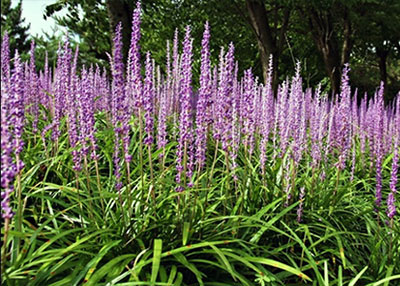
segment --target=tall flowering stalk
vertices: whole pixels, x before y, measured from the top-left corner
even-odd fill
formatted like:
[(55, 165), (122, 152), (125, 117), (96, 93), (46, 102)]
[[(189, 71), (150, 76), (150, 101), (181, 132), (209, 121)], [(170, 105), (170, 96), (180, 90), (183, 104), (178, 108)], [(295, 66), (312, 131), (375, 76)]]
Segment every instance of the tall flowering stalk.
[(7, 32), (5, 32), (1, 44), (1, 92), (2, 96), (5, 93), (9, 92), (10, 84), (10, 58), (9, 41), (9, 37)]
[(56, 149), (58, 144), (58, 140), (61, 134), (60, 127), (60, 122), (65, 113), (64, 111), (65, 101), (67, 94), (69, 88), (70, 72), (72, 57), (72, 51), (69, 46), (68, 38), (64, 44), (64, 48), (60, 56), (60, 60), (57, 66), (56, 85), (55, 93), (54, 95), (55, 99), (54, 114), (54, 125), (52, 135), (52, 139), (56, 141)]
[(395, 196), (397, 192), (398, 173), (399, 151), (399, 140), (398, 135), (396, 138), (395, 136), (394, 151), (391, 174), (390, 183), (390, 189), (391, 191), (388, 196), (387, 201), (387, 215), (389, 219), (393, 219), (396, 214), (395, 200)]
[[(232, 177), (235, 182), (235, 188), (236, 186), (236, 182), (238, 181), (238, 177), (236, 173), (236, 170), (238, 166), (237, 159), (238, 154), (240, 145), (240, 122), (239, 118), (240, 110), (240, 85), (235, 77), (234, 84), (234, 98), (232, 108), (232, 138), (231, 153), (230, 157), (232, 162), (231, 165)], [(236, 76), (238, 71), (238, 66), (236, 63), (235, 72)]]
[(398, 176), (399, 152), (399, 148), (400, 132), (399, 128), (400, 124), (400, 93), (398, 93), (396, 103), (396, 113), (393, 122), (394, 127), (398, 129), (394, 131), (393, 157), (391, 173), (390, 184), (390, 189), (391, 191), (388, 196), (387, 201), (387, 214), (389, 218), (393, 221), (393, 219), (396, 214), (395, 200), (395, 196), (397, 193)]
[(24, 112), (25, 114), (24, 98), (23, 79), (23, 67), (19, 55), (17, 50), (14, 59), (14, 69), (11, 78), (11, 91), (12, 97), (10, 109), (10, 119), (13, 126), (14, 141), (14, 145), (16, 160), (16, 170), (18, 174), (24, 166), (23, 162), (20, 159), (20, 154), (23, 149), (24, 143), (22, 139), (24, 123), (25, 119)]
[(158, 118), (157, 135), (157, 148), (161, 150), (162, 148), (162, 152), (159, 156), (162, 163), (162, 170), (164, 169), (165, 161), (165, 147), (168, 142), (167, 137), (167, 116), (171, 107), (172, 103), (170, 102), (172, 89), (172, 77), (171, 70), (170, 49), (170, 45), (168, 40), (167, 43), (167, 49), (166, 72), (166, 79), (163, 87), (163, 91), (161, 92), (159, 100)]
[(234, 68), (235, 64), (234, 59), (234, 46), (231, 41), (227, 54), (225, 56), (225, 61), (224, 80), (221, 87), (222, 92), (221, 94), (222, 96), (220, 104), (222, 105), (223, 130), (221, 144), (222, 142), (222, 149), (226, 152), (227, 156), (232, 143), (232, 113), (232, 107), (234, 99), (233, 95)]
[(80, 94), (79, 83), (79, 79), (76, 73), (77, 69), (77, 64), (79, 52), (78, 46), (76, 49), (74, 58), (71, 70), (71, 76), (69, 89), (70, 89), (66, 98), (66, 110), (68, 130), (69, 141), (72, 149), (72, 155), (74, 164), (73, 169), (78, 173), (81, 169), (81, 153), (78, 149), (79, 141), (79, 124), (80, 122), (84, 123), (80, 119), (81, 112), (79, 112), (79, 108), (78, 103), (81, 103)]
[(115, 187), (119, 195), (121, 207), (122, 209), (122, 198), (120, 194), (120, 191), (122, 187), (121, 176), (121, 170), (119, 154), (120, 150), (120, 141), (123, 135), (123, 128), (122, 124), (124, 117), (124, 112), (126, 112), (125, 105), (125, 88), (124, 71), (124, 67), (122, 53), (122, 26), (120, 22), (116, 28), (116, 29), (113, 41), (114, 45), (113, 51), (112, 66), (112, 122), (114, 126), (115, 135), (113, 160), (114, 164), (114, 174), (116, 179), (116, 183)]
[(192, 60), (192, 40), (190, 35), (191, 31), (190, 27), (186, 26), (186, 32), (183, 44), (182, 67), (182, 72), (180, 84), (180, 105), (179, 128), (179, 134), (176, 164), (177, 173), (176, 177), (176, 181), (179, 186), (177, 187), (177, 191), (183, 191), (184, 188), (181, 183), (182, 175), (187, 176), (188, 166), (188, 156), (192, 155), (188, 153), (188, 148), (190, 144), (192, 146), (193, 135), (192, 132), (191, 103), (192, 89), (191, 90), (192, 74), (191, 68)]
[(260, 156), (260, 161), (261, 169), (263, 176), (265, 173), (266, 151), (271, 128), (274, 121), (274, 105), (273, 107), (274, 101), (274, 96), (272, 86), (272, 77), (273, 67), (272, 65), (273, 61), (272, 54), (270, 58), (269, 65), (268, 76), (266, 82), (266, 86), (262, 90), (262, 101), (261, 105), (262, 111), (261, 118), (261, 133)]
[(351, 144), (350, 136), (351, 128), (351, 121), (349, 118), (351, 114), (351, 89), (349, 83), (349, 78), (348, 74), (350, 70), (347, 64), (346, 64), (343, 70), (342, 75), (341, 89), (340, 98), (340, 102), (338, 106), (337, 118), (335, 122), (337, 126), (337, 133), (335, 137), (336, 145), (338, 149), (339, 153), (339, 159), (337, 165), (339, 170), (343, 170), (345, 167), (345, 163)]
[(2, 248), (2, 254), (1, 258), (2, 262), (2, 271), (3, 273), (6, 259), (9, 227), (10, 221), (14, 214), (10, 205), (10, 196), (14, 189), (13, 182), (16, 175), (16, 167), (13, 161), (13, 150), (11, 126), (11, 115), (11, 103), (12, 95), (10, 89), (10, 66), (9, 43), (8, 34), (5, 32), (1, 46), (1, 189), (2, 187), (1, 196), (1, 216), (5, 219), (4, 226), (4, 236)]
[(289, 82), (287, 79), (281, 86), (278, 90), (278, 106), (277, 111), (278, 109), (277, 120), (277, 125), (279, 132), (279, 139), (280, 157), (283, 158), (287, 150), (289, 143), (289, 136), (290, 126), (287, 121), (289, 110), (289, 101), (288, 97), (289, 87)]
[(380, 88), (376, 94), (375, 119), (375, 129), (376, 155), (375, 168), (376, 166), (376, 189), (375, 198), (376, 210), (378, 210), (381, 205), (382, 197), (382, 163), (384, 154), (383, 145), (383, 136), (384, 128), (383, 124), (384, 108), (383, 96), (384, 88), (382, 81)]
[(30, 56), (29, 67), (28, 71), (29, 77), (29, 81), (28, 85), (30, 86), (29, 93), (28, 97), (29, 95), (30, 103), (32, 104), (31, 111), (33, 113), (34, 117), (33, 124), (32, 122), (33, 131), (36, 135), (39, 116), (39, 104), (40, 100), (39, 89), (39, 85), (38, 76), (36, 72), (35, 59), (35, 43), (33, 40), (31, 43)]
[[(95, 110), (94, 93), (94, 76), (93, 65), (88, 72), (84, 66), (82, 72), (82, 76), (80, 86), (80, 92), (81, 96), (80, 101), (80, 131), (80, 143), (82, 147), (82, 154), (84, 161), (84, 169), (86, 174), (87, 180), (87, 188), (91, 197), (90, 178), (88, 164), (88, 156), (90, 151), (91, 158), (96, 161), (98, 158), (96, 152), (97, 147), (95, 135), (95, 119), (94, 114)], [(91, 205), (91, 199), (88, 204)], [(91, 216), (93, 217), (92, 211)]]
[[(14, 59), (14, 67), (12, 71), (7, 93), (1, 94), (1, 119), (2, 123), (1, 130), (1, 151), (2, 155), (1, 186), (5, 190), (1, 192), (2, 203), (1, 201), (2, 211), (2, 215), (5, 220), (5, 231), (3, 255), (3, 259), (5, 259), (8, 229), (10, 220), (14, 215), (10, 206), (9, 197), (14, 188), (13, 182), (16, 177), (17, 183), (17, 202), (16, 231), (22, 231), (22, 207), (21, 172), (24, 166), (24, 164), (20, 157), (24, 144), (22, 138), (25, 119), (24, 92), (24, 71), (18, 51), (16, 49)], [(20, 244), (19, 237), (16, 241), (16, 250), (18, 255)], [(7, 69), (4, 69), (2, 73), (7, 74)]]
[(88, 156), (90, 151), (91, 159), (97, 159), (97, 153), (96, 155), (97, 145), (95, 135), (95, 110), (94, 93), (93, 86), (94, 78), (93, 67), (91, 67), (89, 71), (84, 67), (82, 71), (82, 76), (80, 90), (81, 97), (79, 103), (80, 101), (80, 109), (81, 113), (79, 118), (80, 118), (81, 135), (80, 142), (81, 140), (82, 150), (83, 156)]
[(254, 135), (251, 132), (252, 126), (254, 123), (253, 121), (254, 107), (253, 103), (255, 94), (254, 93), (254, 78), (251, 69), (248, 69), (244, 74), (244, 83), (242, 100), (240, 105), (241, 109), (241, 113), (240, 113), (242, 120), (243, 129), (242, 130), (244, 145), (246, 152), (248, 152), (250, 143), (252, 141), (251, 137)]
[(10, 205), (10, 196), (14, 188), (13, 183), (16, 173), (16, 167), (13, 161), (13, 155), (12, 136), (9, 124), (9, 102), (10, 98), (9, 85), (10, 72), (9, 65), (10, 58), (9, 57), (9, 46), (7, 33), (5, 33), (1, 47), (1, 189), (2, 187), (1, 196), (1, 216), (5, 219), (4, 226), (4, 235), (1, 260), (2, 260), (2, 271), (3, 273), (6, 260), (9, 225), (10, 221), (14, 214)]
[(153, 73), (153, 68), (151, 62), (150, 52), (147, 52), (146, 57), (146, 74), (143, 93), (143, 105), (145, 113), (145, 131), (147, 136), (144, 140), (144, 143), (151, 146), (153, 142), (153, 135), (154, 121), (153, 117), (154, 109), (154, 103), (155, 97), (154, 99)]
[(126, 101), (125, 114), (122, 126), (123, 134), (122, 136), (123, 140), (123, 149), (125, 154), (125, 158), (128, 180), (128, 186), (130, 183), (130, 167), (129, 163), (132, 158), (128, 151), (130, 143), (129, 130), (130, 132), (129, 121), (133, 110), (138, 116), (139, 121), (140, 161), (140, 168), (142, 185), (144, 184), (143, 173), (143, 145), (142, 147), (143, 129), (142, 123), (143, 94), (140, 57), (140, 47), (139, 43), (141, 35), (140, 32), (140, 22), (141, 2), (137, 1), (132, 17), (132, 22), (131, 41), (128, 56), (126, 94)]
[[(13, 161), (13, 155), (14, 151), (12, 130), (12, 103), (14, 94), (10, 91), (10, 66), (9, 43), (8, 33), (5, 33), (1, 47), (1, 185), (2, 189), (1, 196), (2, 201), (1, 202), (2, 216), (8, 224), (13, 215), (10, 205), (9, 197), (13, 190), (13, 182), (16, 175), (16, 167)], [(6, 238), (3, 243), (6, 244)]]
[(176, 131), (176, 127), (177, 121), (176, 116), (179, 112), (179, 107), (178, 109), (179, 101), (179, 92), (181, 76), (181, 72), (180, 60), (181, 58), (179, 54), (178, 30), (176, 28), (174, 35), (173, 43), (172, 60), (172, 81), (171, 83), (172, 87), (171, 100), (170, 98), (171, 103), (171, 107), (169, 112), (174, 115), (174, 131)]
[(162, 164), (164, 167), (165, 157), (165, 147), (168, 142), (167, 139), (167, 124), (166, 126), (168, 107), (168, 95), (169, 85), (167, 84), (168, 85), (163, 88), (165, 88), (164, 92), (161, 93), (159, 105), (158, 116), (157, 140), (157, 148), (164, 150), (160, 154), (160, 159), (161, 157), (163, 163)]
[(141, 35), (140, 32), (140, 22), (141, 2), (137, 1), (135, 9), (132, 16), (132, 22), (131, 41), (128, 55), (127, 76), (127, 87), (129, 91), (129, 103), (130, 108), (134, 107), (135, 111), (142, 106), (143, 102), (141, 93), (142, 91), (141, 65), (140, 60), (140, 47), (139, 43)]
[(201, 169), (204, 166), (206, 154), (207, 126), (208, 125), (207, 118), (207, 111), (209, 99), (211, 95), (211, 74), (210, 57), (209, 44), (210, 34), (208, 21), (205, 25), (205, 29), (203, 35), (201, 57), (200, 83), (200, 87), (198, 97), (196, 112), (196, 143), (195, 141), (196, 149), (196, 160), (198, 167), (198, 173)]
[(146, 67), (145, 74), (146, 72), (143, 94), (143, 105), (145, 113), (145, 127), (146, 137), (143, 142), (148, 146), (148, 152), (149, 160), (151, 175), (152, 182), (154, 178), (153, 175), (153, 170), (152, 163), (151, 148), (153, 141), (153, 135), (154, 121), (153, 117), (154, 111), (154, 102), (155, 98), (153, 82), (153, 68), (150, 55), (150, 52), (147, 52), (146, 57)]
[(299, 201), (300, 201), (299, 205), (297, 209), (297, 222), (301, 223), (303, 213), (304, 205), (305, 192), (305, 188), (303, 187), (302, 186), (300, 190)]
[(218, 144), (222, 138), (223, 128), (223, 112), (222, 108), (223, 104), (223, 85), (225, 81), (225, 68), (226, 64), (224, 56), (224, 49), (225, 48), (221, 47), (219, 58), (218, 70), (215, 70), (215, 74), (214, 79), (216, 82), (216, 91), (213, 96), (213, 137), (216, 141), (216, 146), (218, 149)]

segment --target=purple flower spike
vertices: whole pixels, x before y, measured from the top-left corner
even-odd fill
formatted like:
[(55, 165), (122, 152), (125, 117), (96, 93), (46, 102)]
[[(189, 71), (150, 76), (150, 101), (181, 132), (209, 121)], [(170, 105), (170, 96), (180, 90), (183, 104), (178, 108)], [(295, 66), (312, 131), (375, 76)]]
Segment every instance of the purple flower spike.
[(389, 193), (387, 201), (387, 215), (390, 219), (394, 219), (393, 218), (396, 214), (395, 200), (394, 193), (392, 192), (390, 193)]
[(125, 91), (124, 68), (122, 52), (122, 25), (120, 22), (116, 28), (115, 35), (113, 41), (114, 45), (112, 63), (112, 105), (111, 103), (112, 122), (114, 126), (115, 135), (113, 159), (114, 163), (114, 174), (116, 178), (116, 190), (118, 191), (122, 188), (120, 169), (119, 160), (120, 162), (119, 155), (120, 141), (122, 138), (123, 144), (122, 146), (126, 156), (129, 156), (127, 152), (127, 148), (129, 145), (129, 136), (123, 136), (125, 135), (129, 135), (129, 133), (125, 134), (126, 129), (124, 124), (125, 114), (127, 111), (126, 105)]
[[(191, 67), (192, 61), (192, 40), (190, 35), (191, 29), (187, 25), (185, 38), (183, 44), (182, 67), (182, 71), (180, 85), (180, 105), (179, 130), (179, 134), (176, 163), (178, 174), (175, 181), (180, 185), (182, 170), (187, 169), (187, 175), (190, 175), (191, 160), (193, 156), (192, 152), (187, 150), (194, 145), (192, 143), (193, 139), (192, 128), (191, 107), (192, 87), (191, 89), (192, 75)], [(183, 161), (186, 156), (188, 163), (185, 167)]]
[(376, 152), (376, 159), (375, 163), (376, 169), (376, 188), (375, 199), (376, 197), (375, 203), (377, 208), (381, 207), (382, 195), (382, 173), (383, 149), (383, 136), (384, 128), (383, 124), (384, 108), (383, 95), (384, 89), (383, 82), (382, 82), (379, 90), (376, 94), (376, 106), (375, 121), (376, 123), (375, 128)]
[[(22, 169), (24, 165), (22, 161), (18, 158), (23, 149), (24, 143), (22, 139), (25, 116), (24, 118), (24, 74), (23, 67), (17, 50), (14, 59), (14, 67), (9, 84), (9, 91), (5, 93), (1, 92), (1, 187), (4, 189), (1, 193), (2, 218), (12, 219), (13, 213), (10, 204), (10, 195), (13, 191), (13, 182), (15, 177)], [(8, 71), (6, 66), (2, 64), (2, 73), (6, 77), (1, 79), (1, 85), (5, 84), (4, 80), (8, 80), (7, 75)], [(7, 50), (6, 46), (2, 45), (2, 52)], [(13, 160), (16, 155), (17, 161), (15, 165)], [(7, 58), (7, 55), (2, 55), (2, 60)]]
[[(25, 119), (24, 115), (25, 111), (24, 100), (24, 73), (22, 64), (17, 50), (14, 59), (14, 69), (11, 78), (11, 96), (12, 96), (10, 108), (11, 123), (14, 127), (14, 141), (15, 155), (19, 155), (23, 149), (24, 143), (22, 139), (24, 123)], [(21, 160), (19, 167), (17, 164), (17, 173), (23, 168), (22, 161)]]
[(131, 97), (128, 99), (129, 105), (129, 109), (132, 110), (132, 107), (137, 108), (141, 108), (143, 103), (142, 92), (142, 88), (140, 54), (140, 47), (139, 43), (141, 35), (140, 32), (140, 21), (141, 3), (142, 2), (138, 1), (132, 17), (132, 23), (131, 42), (129, 51), (128, 55), (127, 76), (127, 83), (128, 95)]
[(146, 57), (146, 74), (144, 86), (143, 97), (143, 105), (145, 112), (145, 132), (148, 134), (144, 141), (144, 144), (151, 145), (153, 142), (153, 128), (154, 122), (153, 118), (154, 108), (154, 98), (153, 75), (153, 68), (151, 60), (150, 54), (151, 53), (147, 52)]
[(206, 22), (202, 41), (201, 62), (200, 83), (200, 87), (199, 91), (197, 104), (196, 125), (196, 161), (199, 168), (203, 167), (205, 161), (206, 155), (207, 124), (207, 111), (209, 99), (211, 95), (211, 76), (210, 57), (209, 44), (210, 34), (208, 22)]
[(32, 124), (34, 134), (35, 133), (37, 132), (37, 127), (39, 119), (39, 101), (40, 103), (39, 87), (38, 76), (36, 72), (35, 59), (35, 43), (33, 40), (31, 43), (30, 56), (29, 71), (28, 69), (29, 75), (29, 84), (30, 88), (29, 91), (29, 95), (30, 103), (32, 104), (31, 111), (32, 112), (34, 116), (34, 120)]
[(297, 211), (297, 222), (299, 222), (300, 224), (303, 212), (304, 199), (305, 195), (305, 189), (303, 186), (300, 190), (300, 194), (299, 199), (300, 203), (298, 208)]
[[(10, 78), (10, 60), (9, 39), (8, 34), (9, 33), (5, 32), (1, 44), (1, 93), (2, 95), (9, 92), (9, 88), (10, 88), (9, 84)], [(3, 100), (1, 105), (3, 106)]]

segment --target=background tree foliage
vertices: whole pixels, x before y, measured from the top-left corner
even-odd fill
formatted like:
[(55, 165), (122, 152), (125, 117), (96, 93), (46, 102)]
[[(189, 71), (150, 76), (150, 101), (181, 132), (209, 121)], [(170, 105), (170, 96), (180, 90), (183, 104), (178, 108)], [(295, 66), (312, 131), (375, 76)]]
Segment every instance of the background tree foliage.
[[(142, 0), (142, 34), (141, 43), (142, 51), (151, 51), (153, 58), (159, 63), (166, 61), (166, 44), (168, 40), (172, 42), (175, 29), (178, 29), (181, 40), (185, 25), (191, 25), (194, 39), (195, 80), (198, 76), (202, 34), (205, 21), (209, 21), (211, 28), (211, 50), (213, 61), (217, 60), (221, 45), (226, 47), (231, 40), (235, 45), (235, 56), (242, 71), (250, 67), (262, 80), (267, 75), (269, 55), (273, 55), (274, 72), (273, 77), (274, 85), (292, 75), (297, 60), (302, 62), (302, 75), (307, 86), (314, 86), (320, 82), (325, 91), (338, 93), (339, 89), (341, 73), (344, 64), (349, 62), (352, 69), (350, 76), (352, 84), (360, 89), (357, 94), (361, 95), (365, 92), (373, 93), (381, 80), (386, 83), (386, 99), (390, 100), (400, 88), (400, 17), (400, 2), (396, 0), (381, 1), (377, 0), (210, 0)], [(123, 25), (123, 36), (126, 56), (128, 51), (131, 25), (131, 17), (136, 1), (126, 0), (59, 0), (47, 6), (44, 17), (54, 17), (58, 24), (67, 28), (72, 42), (80, 45), (81, 63), (96, 62), (108, 64), (107, 52), (111, 51), (112, 33), (117, 23), (121, 21)], [(58, 37), (50, 36), (37, 40), (43, 48), (53, 46)], [(66, 16), (56, 17), (54, 13), (63, 9), (67, 12)], [(6, 6), (10, 1), (2, 0), (2, 8)], [(7, 29), (22, 25), (10, 25)], [(3, 30), (3, 8), (2, 9), (2, 34)], [(44, 57), (44, 53), (37, 58)]]
[(22, 0), (19, 1), (17, 5), (13, 8), (11, 8), (11, 0), (1, 0), (1, 35), (2, 37), (7, 30), (10, 38), (10, 48), (13, 53), (15, 49), (18, 49), (19, 53), (23, 53), (29, 51), (28, 32), (30, 27), (29, 23), (27, 26), (24, 22), (26, 20), (21, 17), (22, 9)]

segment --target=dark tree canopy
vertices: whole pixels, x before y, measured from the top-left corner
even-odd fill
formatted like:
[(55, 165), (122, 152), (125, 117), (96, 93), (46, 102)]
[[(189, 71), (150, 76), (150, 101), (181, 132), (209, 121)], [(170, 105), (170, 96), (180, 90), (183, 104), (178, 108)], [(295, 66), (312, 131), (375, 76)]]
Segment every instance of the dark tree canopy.
[[(166, 41), (171, 40), (177, 27), (181, 41), (185, 25), (191, 25), (194, 39), (195, 65), (194, 77), (199, 73), (199, 55), (204, 22), (209, 21), (211, 28), (211, 50), (213, 61), (217, 60), (221, 45), (226, 47), (231, 41), (235, 44), (235, 57), (242, 70), (251, 67), (260, 78), (265, 78), (268, 68), (269, 55), (273, 55), (273, 79), (274, 85), (292, 75), (297, 60), (302, 63), (302, 75), (307, 86), (314, 86), (321, 81), (326, 92), (339, 92), (341, 72), (344, 64), (349, 62), (352, 70), (350, 76), (352, 83), (360, 88), (358, 93), (373, 92), (381, 80), (385, 83), (388, 100), (400, 89), (400, 2), (396, 0), (379, 1), (375, 0), (302, 0), (298, 1), (284, 0), (142, 0), (141, 48), (143, 52), (150, 50), (156, 62), (161, 63), (166, 59)], [(58, 24), (66, 27), (74, 38), (78, 38), (83, 62), (103, 61), (104, 64), (108, 60), (106, 52), (110, 52), (112, 33), (117, 23), (121, 21), (123, 25), (123, 38), (126, 56), (129, 44), (131, 17), (136, 1), (126, 0), (60, 0), (46, 7), (45, 17), (51, 16), (62, 8), (68, 12), (64, 17), (55, 17)]]
[(27, 52), (29, 50), (28, 33), (30, 27), (29, 23), (27, 26), (24, 22), (25, 20), (22, 16), (22, 0), (19, 1), (17, 5), (13, 9), (11, 6), (11, 0), (1, 0), (1, 35), (3, 36), (6, 31), (9, 35), (10, 39), (10, 48), (13, 52), (16, 48), (21, 53)]

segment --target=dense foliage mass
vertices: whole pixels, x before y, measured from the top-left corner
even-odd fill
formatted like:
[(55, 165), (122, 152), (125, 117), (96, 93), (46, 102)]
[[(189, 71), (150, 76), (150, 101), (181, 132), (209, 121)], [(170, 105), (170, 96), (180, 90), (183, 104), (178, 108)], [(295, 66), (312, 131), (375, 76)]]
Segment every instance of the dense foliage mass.
[(6, 285), (353, 285), (391, 285), (400, 279), (400, 222), (396, 213), (400, 130), (400, 95), (389, 105), (384, 105), (382, 83), (370, 101), (366, 94), (359, 103), (349, 84), (347, 64), (342, 74), (340, 92), (330, 100), (318, 88), (304, 90), (298, 62), (295, 77), (280, 84), (275, 95), (272, 85), (272, 57), (266, 84), (261, 84), (250, 68), (240, 78), (233, 45), (221, 49), (218, 64), (212, 67), (210, 55), (210, 27), (205, 23), (202, 45), (199, 89), (192, 88), (193, 46), (190, 26), (186, 27), (181, 54), (176, 30), (172, 45), (168, 43), (166, 64), (162, 69), (146, 52), (143, 70), (140, 58), (140, 2), (132, 16), (131, 41), (127, 61), (123, 61), (122, 26), (117, 24), (110, 59), (111, 75), (96, 65), (78, 67), (79, 50), (72, 51), (68, 40), (59, 46), (57, 64), (53, 70), (45, 61), (45, 68), (37, 73), (35, 61), (35, 43), (31, 45), (30, 60), (23, 64), (17, 50), (11, 60), (8, 35), (4, 35), (1, 50), (1, 174), (3, 230), (2, 279)]

